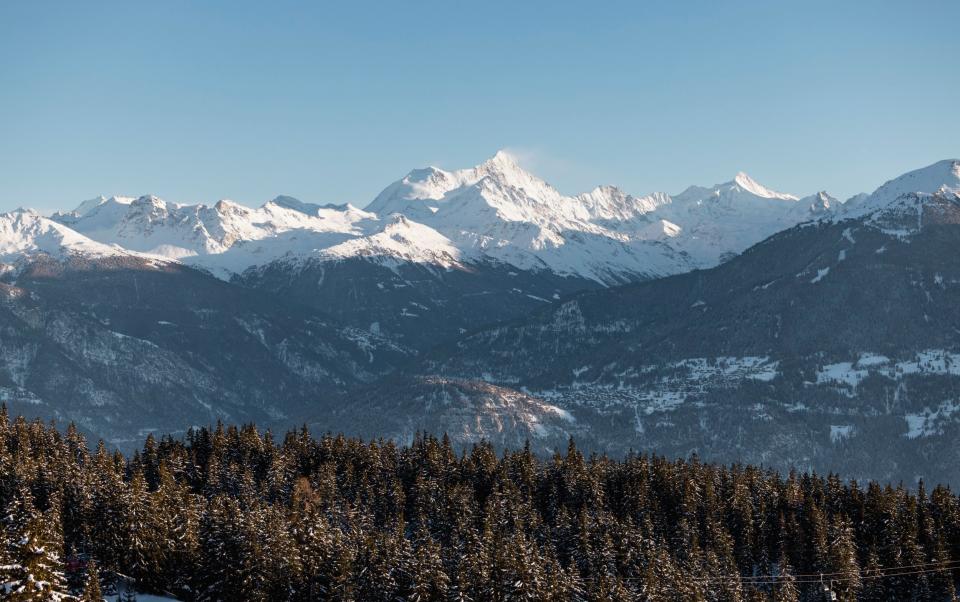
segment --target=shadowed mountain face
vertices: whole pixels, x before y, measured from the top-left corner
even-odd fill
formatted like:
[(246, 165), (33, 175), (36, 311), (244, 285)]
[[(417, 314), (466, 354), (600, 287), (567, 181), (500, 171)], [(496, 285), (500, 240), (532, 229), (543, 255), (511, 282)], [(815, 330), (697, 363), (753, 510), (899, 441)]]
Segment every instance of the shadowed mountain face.
[(413, 263), (387, 265), (357, 258), (334, 262), (311, 262), (291, 272), (289, 266), (276, 264), (247, 272), (234, 280), (238, 284), (316, 308), (336, 319), (339, 323), (381, 334), (404, 346), (423, 351), (473, 330), (499, 322), (518, 318), (576, 292), (600, 288), (597, 282), (577, 277), (558, 275), (548, 270), (522, 271), (505, 264), (487, 263), (447, 268)]
[(14, 412), (73, 421), (86, 430), (119, 445), (140, 438), (146, 431), (181, 432), (189, 426), (218, 420), (253, 421), (269, 424), (298, 420), (306, 413), (315, 413), (357, 383), (374, 381), (410, 356), (410, 351), (371, 333), (334, 324), (320, 312), (230, 284), (177, 264), (148, 264), (129, 258), (88, 260), (79, 258), (64, 263), (40, 259), (20, 267), (15, 280), (3, 285), (3, 301), (0, 307), (0, 391)]

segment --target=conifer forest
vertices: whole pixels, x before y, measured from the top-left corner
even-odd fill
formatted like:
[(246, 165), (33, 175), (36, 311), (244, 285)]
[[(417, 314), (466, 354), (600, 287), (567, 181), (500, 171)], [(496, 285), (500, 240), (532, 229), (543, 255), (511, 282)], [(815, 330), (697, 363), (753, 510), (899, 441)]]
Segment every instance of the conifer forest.
[(121, 585), (133, 585), (120, 599), (136, 599), (135, 591), (195, 601), (238, 600), (476, 601), (489, 600), (691, 600), (696, 601), (955, 600), (960, 556), (960, 503), (949, 487), (895, 487), (845, 481), (837, 475), (780, 474), (755, 466), (726, 466), (637, 454), (618, 459), (580, 453), (572, 439), (566, 451), (544, 459), (526, 449), (501, 452), (484, 443), (458, 452), (446, 437), (418, 436), (408, 445), (333, 436), (313, 437), (304, 429), (277, 437), (252, 425), (193, 429), (183, 439), (147, 437), (141, 450), (129, 457), (88, 443), (73, 425), (62, 431), (39, 421), (9, 420), (5, 411), (0, 424), (0, 502), (3, 508), (1, 597), (6, 600), (100, 600)]

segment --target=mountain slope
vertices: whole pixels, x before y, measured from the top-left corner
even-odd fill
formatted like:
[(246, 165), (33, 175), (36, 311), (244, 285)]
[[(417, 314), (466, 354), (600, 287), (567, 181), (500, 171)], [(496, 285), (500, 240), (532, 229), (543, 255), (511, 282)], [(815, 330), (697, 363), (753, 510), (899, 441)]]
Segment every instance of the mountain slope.
[(0, 262), (14, 263), (25, 257), (35, 255), (44, 255), (61, 259), (77, 255), (84, 255), (90, 257), (106, 257), (126, 255), (134, 255), (119, 248), (97, 242), (63, 225), (30, 210), (20, 209), (0, 215)]
[(180, 432), (192, 425), (209, 423), (218, 419), (290, 424), (318, 411), (353, 387), (382, 377), (408, 358), (411, 352), (371, 332), (342, 327), (321, 313), (269, 295), (246, 290), (181, 265), (127, 257), (96, 258), (77, 256), (64, 260), (41, 255), (24, 262), (0, 286), (0, 394), (16, 413), (75, 422), (89, 433), (121, 447), (149, 431)]
[(960, 243), (960, 197), (950, 183), (953, 170), (938, 164), (887, 184), (861, 201), (855, 217), (827, 218), (781, 232), (716, 268), (625, 286), (588, 292), (510, 324), (482, 330), (436, 352), (420, 368), (421, 373), (461, 379), (479, 379), (528, 393), (571, 412), (610, 452), (642, 447), (682, 456), (694, 451), (717, 459), (762, 462), (785, 468), (791, 465), (844, 470), (847, 474), (909, 480), (921, 475), (943, 481), (960, 481), (954, 440), (960, 433), (960, 404), (953, 393), (960, 384), (960, 260), (953, 251)]

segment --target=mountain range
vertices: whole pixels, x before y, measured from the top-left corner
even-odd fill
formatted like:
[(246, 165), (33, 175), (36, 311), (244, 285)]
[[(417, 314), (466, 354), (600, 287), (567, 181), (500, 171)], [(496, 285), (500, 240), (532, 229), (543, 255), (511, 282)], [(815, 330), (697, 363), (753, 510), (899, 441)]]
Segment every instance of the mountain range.
[(253, 209), (224, 199), (211, 206), (174, 204), (153, 196), (101, 197), (83, 202), (75, 210), (46, 217), (20, 210), (0, 217), (13, 247), (0, 261), (16, 262), (39, 252), (61, 258), (78, 253), (88, 257), (134, 257), (147, 261), (173, 262), (249, 288), (264, 290), (318, 309), (355, 328), (370, 329), (418, 352), (478, 326), (513, 318), (570, 293), (670, 275), (715, 265), (779, 230), (836, 210), (837, 202), (824, 192), (801, 198), (769, 190), (742, 173), (725, 183), (707, 187), (692, 186), (675, 196), (657, 192), (637, 198), (609, 185), (569, 197), (520, 167), (508, 153), (500, 152), (475, 168), (449, 171), (433, 167), (415, 170), (385, 188), (364, 210), (348, 205), (316, 205), (281, 196)]
[(25, 209), (0, 215), (3, 302), (0, 313), (0, 395), (23, 413), (74, 421), (91, 434), (119, 446), (149, 431), (174, 432), (218, 419), (285, 425), (304, 420), (317, 429), (407, 439), (418, 429), (447, 432), (462, 445), (484, 437), (510, 447), (527, 441), (547, 452), (572, 436), (598, 450), (621, 454), (633, 449), (830, 470), (880, 478), (912, 480), (924, 476), (955, 480), (960, 402), (951, 393), (960, 382), (956, 293), (960, 267), (952, 254), (959, 232), (960, 161), (944, 161), (907, 174), (841, 204), (824, 192), (801, 197), (770, 190), (741, 172), (723, 184), (635, 197), (609, 185), (567, 197), (501, 152), (479, 166), (463, 170), (417, 169), (390, 185), (365, 207), (310, 204), (282, 195), (254, 209), (224, 199), (211, 206), (175, 204), (152, 196), (101, 197), (47, 217)]
[(730, 181), (710, 187), (693, 186), (674, 196), (659, 192), (636, 198), (608, 185), (570, 198), (521, 168), (511, 156), (502, 151), (477, 167), (450, 172), (433, 167), (415, 170), (389, 186), (363, 210), (348, 205), (316, 205), (281, 196), (253, 209), (224, 199), (211, 206), (170, 203), (153, 196), (94, 198), (70, 212), (57, 212), (48, 219), (73, 231), (73, 238), (63, 240), (64, 250), (99, 243), (115, 248), (114, 252), (134, 252), (199, 268), (225, 279), (281, 261), (289, 263), (330, 262), (359, 257), (386, 265), (414, 263), (446, 269), (488, 263), (591, 280), (607, 285), (708, 267), (779, 230), (832, 210), (837, 202), (823, 192), (802, 199), (767, 189), (741, 172)]

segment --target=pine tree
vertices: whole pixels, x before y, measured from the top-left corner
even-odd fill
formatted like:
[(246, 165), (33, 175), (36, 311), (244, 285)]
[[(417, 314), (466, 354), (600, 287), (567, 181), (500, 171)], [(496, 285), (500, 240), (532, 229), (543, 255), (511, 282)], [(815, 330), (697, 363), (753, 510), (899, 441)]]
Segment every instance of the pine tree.
[(779, 563), (778, 574), (774, 588), (774, 602), (798, 602), (800, 598), (800, 594), (793, 574), (793, 570), (783, 557)]
[[(13, 545), (13, 537), (16, 536), (15, 531), (8, 523), (7, 517), (5, 513), (2, 529), (0, 527), (0, 594), (8, 594), (14, 586), (19, 573), (19, 565), (14, 562), (12, 553)], [(6, 408), (5, 403), (0, 411), (0, 417), (4, 420), (0, 424), (0, 428), (6, 427)]]
[(874, 549), (870, 549), (868, 553), (867, 562), (863, 574), (863, 583), (861, 591), (861, 598), (865, 600), (887, 600), (890, 593), (883, 578), (878, 556)]
[(5, 588), (11, 601), (48, 600), (60, 595), (68, 595), (67, 585), (59, 552), (62, 547), (62, 532), (58, 514), (54, 509), (46, 517), (34, 507), (32, 494), (25, 488), (20, 488), (6, 512), (5, 523), (10, 549)]
[(138, 584), (154, 580), (164, 563), (163, 553), (164, 547), (160, 539), (163, 535), (157, 528), (157, 521), (170, 509), (161, 509), (159, 515), (151, 512), (147, 482), (143, 473), (138, 470), (125, 486), (120, 507), (122, 513), (121, 520), (121, 528), (126, 535), (122, 566), (124, 572), (134, 578)]
[(448, 592), (449, 578), (444, 570), (440, 548), (425, 529), (421, 529), (417, 536), (411, 575), (413, 590), (410, 599), (417, 602), (428, 600), (441, 600), (446, 598)]
[(860, 571), (857, 559), (857, 551), (852, 527), (849, 521), (845, 516), (841, 515), (834, 520), (830, 528), (830, 542), (829, 547), (830, 573), (839, 573), (836, 588), (842, 600), (856, 600), (858, 592), (861, 586)]
[(102, 602), (103, 600), (98, 569), (95, 560), (88, 560), (86, 571), (87, 573), (86, 580), (81, 598), (81, 602)]
[(931, 574), (929, 578), (930, 586), (930, 596), (932, 600), (945, 601), (954, 601), (957, 596), (951, 567), (949, 554), (946, 547), (941, 540), (937, 539), (933, 544), (934, 550), (934, 562), (938, 563), (934, 566), (937, 570)]

